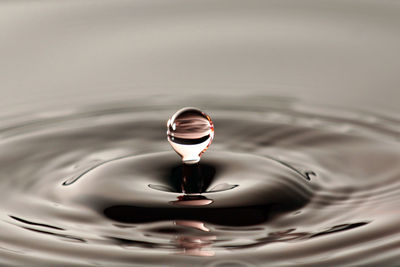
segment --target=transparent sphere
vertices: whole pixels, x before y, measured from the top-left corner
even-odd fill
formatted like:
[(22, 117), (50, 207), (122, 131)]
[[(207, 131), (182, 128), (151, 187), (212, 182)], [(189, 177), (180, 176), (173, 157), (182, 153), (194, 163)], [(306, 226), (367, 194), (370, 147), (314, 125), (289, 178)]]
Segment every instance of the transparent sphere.
[(191, 164), (199, 162), (201, 156), (207, 149), (213, 140), (214, 134), (214, 127), (210, 117), (200, 110), (195, 108), (187, 108), (189, 107), (178, 110), (168, 121), (167, 126), (167, 133), (168, 141), (176, 152), (182, 157), (182, 161), (187, 164)]

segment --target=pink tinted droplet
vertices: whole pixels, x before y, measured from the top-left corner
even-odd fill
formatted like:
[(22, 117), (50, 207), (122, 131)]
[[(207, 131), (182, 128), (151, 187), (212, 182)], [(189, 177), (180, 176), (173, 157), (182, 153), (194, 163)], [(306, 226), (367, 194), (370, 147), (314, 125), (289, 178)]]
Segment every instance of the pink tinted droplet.
[(213, 140), (214, 134), (214, 127), (210, 117), (200, 110), (195, 108), (188, 107), (179, 110), (168, 120), (167, 127), (167, 137), (169, 142), (175, 151), (182, 157), (182, 161), (187, 164), (191, 164), (199, 162), (201, 156), (207, 149)]

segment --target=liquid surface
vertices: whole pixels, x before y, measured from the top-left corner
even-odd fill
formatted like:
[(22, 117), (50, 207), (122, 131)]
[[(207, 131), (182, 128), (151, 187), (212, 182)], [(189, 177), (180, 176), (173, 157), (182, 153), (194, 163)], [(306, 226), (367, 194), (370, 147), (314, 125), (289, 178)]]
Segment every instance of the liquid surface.
[[(45, 113), (34, 113), (2, 118), (0, 133), (0, 265), (77, 266), (225, 266), (319, 266), (323, 265), (394, 266), (400, 261), (398, 250), (400, 243), (400, 213), (398, 207), (400, 199), (400, 167), (399, 121), (393, 118), (372, 113), (306, 105), (293, 99), (273, 97), (211, 99), (178, 97), (164, 105), (152, 98)], [(165, 120), (179, 108), (186, 105), (196, 106), (212, 115), (218, 132), (213, 145), (198, 164), (183, 166), (165, 139)]]

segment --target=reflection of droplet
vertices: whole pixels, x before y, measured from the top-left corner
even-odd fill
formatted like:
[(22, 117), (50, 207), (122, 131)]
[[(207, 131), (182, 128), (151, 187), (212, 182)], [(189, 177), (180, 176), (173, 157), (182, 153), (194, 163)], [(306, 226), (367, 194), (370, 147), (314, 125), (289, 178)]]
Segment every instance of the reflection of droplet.
[(210, 117), (203, 112), (195, 108), (183, 108), (178, 111), (168, 120), (167, 127), (167, 131), (168, 141), (176, 152), (182, 157), (182, 161), (187, 164), (191, 164), (199, 162), (201, 154), (207, 150), (213, 139), (214, 135), (214, 127)]
[(210, 232), (210, 228), (209, 230), (205, 225), (204, 222), (192, 221), (179, 220), (174, 222), (175, 224), (176, 225), (188, 227), (200, 230), (206, 232)]
[(171, 203), (175, 205), (184, 206), (204, 206), (213, 203), (213, 200), (207, 198), (207, 197), (200, 195), (182, 195), (184, 196), (179, 196), (177, 201), (172, 201)]

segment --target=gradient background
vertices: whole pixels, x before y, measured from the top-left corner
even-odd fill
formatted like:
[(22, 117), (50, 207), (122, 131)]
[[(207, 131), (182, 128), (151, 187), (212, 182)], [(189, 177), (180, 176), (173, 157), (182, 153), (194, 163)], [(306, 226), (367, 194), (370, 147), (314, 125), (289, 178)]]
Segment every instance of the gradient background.
[(331, 1), (315, 0), (240, 1), (200, 0), (142, 0), (135, 1), (115, 0), (68, 0), (48, 1), (2, 0), (0, 4), (0, 90), (2, 110), (16, 110), (55, 105), (71, 105), (131, 98), (137, 95), (211, 94), (230, 95), (236, 94), (289, 96), (312, 102), (373, 110), (387, 111), (397, 117), (400, 101), (400, 1), (342, 0)]

